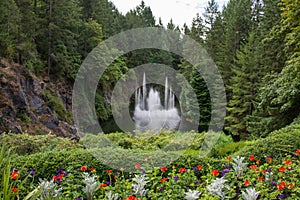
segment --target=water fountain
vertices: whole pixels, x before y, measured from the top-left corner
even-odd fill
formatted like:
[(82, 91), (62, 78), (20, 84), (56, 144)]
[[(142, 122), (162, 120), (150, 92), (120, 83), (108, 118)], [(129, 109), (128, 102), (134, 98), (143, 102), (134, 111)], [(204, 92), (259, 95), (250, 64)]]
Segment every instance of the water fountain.
[(168, 88), (168, 79), (166, 76), (165, 82), (165, 86), (164, 105), (161, 104), (161, 100), (160, 95), (158, 91), (152, 88), (150, 88), (148, 96), (147, 97), (146, 76), (144, 72), (143, 79), (143, 83), (142, 88), (137, 89), (135, 93), (135, 108), (134, 113), (135, 129), (142, 131), (151, 130), (158, 133), (162, 129), (169, 130), (173, 129), (177, 129), (179, 125), (180, 119), (177, 108), (175, 106), (175, 96), (171, 89)]

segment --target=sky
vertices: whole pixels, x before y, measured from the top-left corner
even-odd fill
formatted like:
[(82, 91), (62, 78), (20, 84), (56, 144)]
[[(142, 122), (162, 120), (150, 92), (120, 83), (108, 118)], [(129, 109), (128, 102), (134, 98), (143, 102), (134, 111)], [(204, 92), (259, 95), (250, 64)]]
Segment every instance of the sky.
[[(150, 7), (157, 22), (160, 16), (165, 27), (171, 18), (174, 24), (183, 27), (183, 24), (185, 23), (190, 27), (192, 23), (192, 19), (195, 17), (197, 13), (202, 14), (204, 10), (208, 3), (208, 0), (144, 0), (145, 4)], [(131, 9), (133, 9), (141, 3), (141, 0), (110, 0), (117, 8), (121, 13), (125, 14)], [(220, 10), (224, 4), (230, 0), (217, 0)]]

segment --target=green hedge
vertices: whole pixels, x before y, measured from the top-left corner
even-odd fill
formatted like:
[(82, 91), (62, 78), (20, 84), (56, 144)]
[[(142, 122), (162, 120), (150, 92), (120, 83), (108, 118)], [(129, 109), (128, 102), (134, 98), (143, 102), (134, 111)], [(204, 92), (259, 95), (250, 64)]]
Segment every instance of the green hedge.
[(286, 155), (295, 153), (295, 150), (300, 148), (300, 124), (294, 124), (273, 132), (266, 138), (259, 139), (248, 144), (242, 149), (234, 154), (235, 155), (244, 155), (248, 156), (251, 154), (255, 155), (266, 156), (268, 155), (273, 157), (274, 158), (278, 158), (285, 157)]
[(33, 154), (40, 152), (48, 151), (58, 149), (56, 150), (67, 149), (78, 148), (82, 146), (77, 143), (67, 138), (64, 138), (58, 137), (54, 135), (40, 135), (32, 136), (25, 134), (3, 134), (1, 135), (0, 136), (0, 144), (1, 146), (5, 145), (8, 149), (10, 149), (12, 154), (24, 155)]

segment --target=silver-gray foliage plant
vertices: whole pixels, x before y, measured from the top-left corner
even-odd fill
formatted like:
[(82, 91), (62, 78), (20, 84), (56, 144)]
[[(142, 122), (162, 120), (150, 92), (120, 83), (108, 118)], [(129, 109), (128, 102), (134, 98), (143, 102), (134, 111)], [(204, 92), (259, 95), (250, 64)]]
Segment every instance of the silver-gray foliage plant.
[(233, 158), (233, 165), (232, 163), (233, 168), (237, 175), (237, 177), (241, 177), (243, 175), (244, 171), (247, 167), (248, 163), (244, 163), (243, 160), (244, 162), (245, 157), (240, 157), (238, 156), (237, 158)]
[(197, 200), (201, 194), (201, 192), (196, 190), (193, 190), (189, 189), (189, 191), (184, 193), (184, 199), (189, 200)]
[(115, 194), (111, 191), (107, 192), (106, 193), (107, 200), (119, 200), (120, 198), (118, 194)]
[(56, 199), (60, 197), (60, 193), (62, 189), (63, 188), (58, 188), (58, 185), (53, 182), (55, 181), (40, 180), (39, 187), (39, 198), (37, 199), (41, 200)]
[(247, 187), (246, 192), (242, 191), (242, 196), (244, 200), (256, 200), (259, 195), (260, 192), (258, 190), (258, 192), (253, 188), (248, 188)]
[(133, 183), (132, 188), (134, 192), (134, 194), (138, 195), (142, 196), (140, 197), (146, 196), (146, 195), (148, 191), (149, 190), (145, 189), (146, 184), (149, 182), (149, 178), (144, 174), (142, 175), (135, 175), (135, 178), (132, 178), (133, 181), (137, 183), (135, 184), (134, 185)]
[(207, 191), (208, 189), (209, 194), (216, 196), (219, 196), (222, 200), (226, 198), (224, 189), (229, 190), (230, 188), (229, 186), (225, 184), (228, 181), (223, 177), (221, 178), (216, 178), (211, 184), (207, 186)]
[(84, 193), (85, 191), (86, 197), (88, 200), (92, 200), (94, 195), (98, 188), (98, 184), (99, 185), (96, 179), (98, 177), (94, 175), (90, 176), (89, 173), (84, 172), (83, 174), (84, 178), (83, 182), (84, 182), (86, 186), (84, 187), (86, 188), (83, 188)]

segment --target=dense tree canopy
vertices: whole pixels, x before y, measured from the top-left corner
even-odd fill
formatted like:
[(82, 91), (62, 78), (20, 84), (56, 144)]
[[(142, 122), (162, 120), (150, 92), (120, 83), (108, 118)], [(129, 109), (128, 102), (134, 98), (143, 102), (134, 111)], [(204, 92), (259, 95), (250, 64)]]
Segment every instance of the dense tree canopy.
[[(24, 65), (38, 75), (46, 76), (52, 79), (63, 78), (72, 83), (80, 65), (91, 50), (104, 40), (115, 34), (128, 29), (143, 27), (158, 27), (177, 31), (189, 36), (204, 47), (218, 66), (225, 85), (227, 97), (227, 115), (224, 129), (226, 133), (234, 135), (237, 140), (250, 137), (264, 137), (273, 130), (280, 128), (288, 124), (299, 121), (300, 116), (300, 13), (300, 0), (230, 0), (221, 10), (215, 0), (210, 0), (207, 5), (203, 14), (197, 14), (191, 24), (186, 24), (182, 27), (177, 26), (172, 19), (164, 26), (160, 18), (154, 16), (150, 7), (143, 1), (135, 8), (125, 14), (121, 14), (111, 1), (102, 0), (0, 0), (0, 57), (5, 58)], [(201, 74), (187, 61), (169, 52), (155, 49), (144, 49), (131, 52), (115, 60), (100, 80), (96, 97), (96, 109), (99, 119), (104, 120), (111, 117), (110, 103), (107, 98), (111, 95), (114, 85), (129, 69), (147, 63), (160, 63), (170, 66), (184, 75), (195, 91), (201, 113), (199, 130), (205, 130), (210, 126), (211, 109), (210, 94)], [(188, 101), (190, 95), (182, 89), (181, 100)], [(181, 37), (175, 38), (180, 41)]]

